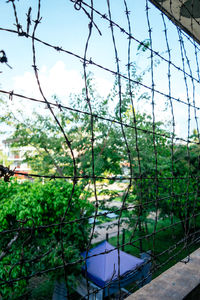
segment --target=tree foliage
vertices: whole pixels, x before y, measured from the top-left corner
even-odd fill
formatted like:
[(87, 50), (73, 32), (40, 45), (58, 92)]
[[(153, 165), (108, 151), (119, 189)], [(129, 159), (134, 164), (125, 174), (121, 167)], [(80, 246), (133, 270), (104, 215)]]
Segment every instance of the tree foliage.
[[(188, 232), (191, 227), (190, 217), (195, 215), (199, 208), (199, 149), (197, 132), (192, 137), (195, 143), (189, 145), (182, 143), (175, 142), (167, 125), (161, 122), (153, 122), (152, 117), (144, 112), (136, 111), (135, 104), (139, 101), (149, 101), (149, 95), (141, 93), (137, 84), (126, 82), (122, 85), (122, 90), (120, 94), (120, 102), (115, 100), (119, 95), (118, 86), (116, 81), (111, 92), (105, 99), (96, 92), (91, 75), (87, 79), (88, 93), (92, 110), (92, 116), (85, 96), (86, 92), (84, 88), (81, 94), (71, 96), (70, 105), (71, 109), (63, 109), (56, 113), (71, 145), (75, 158), (78, 176), (83, 177), (82, 188), (92, 181), (87, 179), (93, 176), (92, 154), (94, 158), (94, 171), (96, 176), (133, 176), (132, 185), (126, 201), (135, 206), (133, 210), (126, 212), (130, 226), (134, 227), (138, 220), (141, 232), (146, 227), (148, 215), (156, 211), (158, 219), (166, 216), (174, 222), (174, 218), (178, 218), (182, 224), (184, 232)], [(40, 174), (54, 174), (64, 176), (73, 176), (73, 161), (67, 144), (57, 124), (48, 113), (35, 111), (31, 117), (19, 119), (8, 110), (1, 120), (14, 128), (12, 136), (13, 140), (13, 146), (32, 146), (32, 150), (26, 152), (25, 159), (30, 165), (33, 171)], [(1, 229), (14, 228), (19, 225), (18, 219), (25, 220), (25, 224), (32, 224), (32, 226), (43, 225), (55, 222), (61, 218), (67, 205), (72, 186), (63, 180), (62, 182), (49, 182), (43, 186), (38, 183), (25, 183), (21, 186), (15, 182), (6, 184), (1, 181), (2, 197), (2, 213), (0, 217)], [(26, 256), (30, 258), (41, 254), (43, 249), (47, 249), (45, 245), (52, 249), (49, 262), (52, 266), (61, 263), (60, 250), (60, 234), (57, 229), (53, 228), (44, 233), (36, 230), (30, 240), (25, 235), (23, 240), (18, 239), (16, 243), (16, 255), (10, 255), (10, 260), (13, 264), (20, 255), (21, 251), (20, 245), (24, 243), (30, 246)], [(84, 248), (88, 235), (88, 220), (70, 224), (64, 228), (66, 259), (70, 261), (79, 256), (80, 251)], [(67, 217), (70, 221), (92, 213), (92, 207), (81, 197), (81, 189), (77, 188), (69, 208)], [(142, 81), (142, 76), (137, 75), (136, 66), (132, 64), (132, 75), (136, 82)], [(2, 246), (10, 241), (2, 239)], [(95, 140), (91, 144), (92, 132)], [(15, 267), (17, 274), (22, 271)], [(55, 95), (54, 100), (59, 101)], [(38, 249), (36, 254), (34, 246)], [(45, 257), (41, 263), (45, 263)], [(139, 50), (144, 51), (145, 47)]]
[[(0, 231), (22, 228), (31, 228), (31, 230), (12, 231), (10, 234), (2, 235), (0, 241), (1, 254), (0, 269), (0, 278), (7, 280), (14, 280), (19, 277), (25, 277), (33, 273), (49, 269), (58, 267), (63, 264), (63, 254), (66, 264), (79, 259), (81, 251), (85, 250), (88, 240), (90, 229), (87, 217), (91, 215), (94, 207), (87, 201), (87, 195), (83, 193), (79, 186), (76, 187), (71, 200), (72, 184), (64, 181), (51, 181), (44, 184), (37, 182), (30, 182), (18, 183), (17, 181), (5, 182), (0, 179)], [(4, 299), (15, 299), (18, 295), (22, 294), (22, 289), (26, 290), (27, 286), (26, 280), (15, 283), (12, 289), (9, 287), (1, 288), (1, 294)], [(68, 284), (73, 279), (75, 274), (80, 271), (80, 265), (67, 267), (68, 279)], [(63, 276), (63, 269), (58, 269), (58, 271), (53, 273), (56, 278)], [(58, 225), (61, 221), (65, 222), (62, 228)], [(66, 218), (62, 219), (67, 209)], [(23, 266), (19, 263), (23, 261)], [(81, 219), (80, 221), (74, 221)]]

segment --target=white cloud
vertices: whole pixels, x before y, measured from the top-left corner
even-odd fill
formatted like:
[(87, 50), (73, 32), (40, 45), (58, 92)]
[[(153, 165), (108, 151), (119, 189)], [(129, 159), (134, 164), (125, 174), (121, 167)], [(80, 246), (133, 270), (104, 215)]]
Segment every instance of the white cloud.
[[(83, 81), (79, 72), (75, 70), (67, 70), (65, 65), (62, 61), (58, 61), (53, 67), (49, 69), (44, 65), (39, 72), (39, 77), (42, 89), (46, 97), (50, 97), (55, 94), (59, 97), (67, 96), (71, 93), (79, 93), (83, 86)], [(40, 94), (34, 73), (29, 72), (25, 72), (22, 76), (16, 76), (14, 79), (14, 92), (22, 92), (28, 96), (37, 97), (41, 98)]]
[(109, 81), (103, 78), (97, 77), (95, 79), (95, 84), (96, 88), (100, 95), (105, 96), (107, 96), (112, 88), (113, 86), (113, 84)]
[[(82, 78), (81, 72), (77, 70), (68, 70), (65, 65), (63, 61), (57, 61), (53, 67), (49, 69), (45, 66), (42, 66), (39, 72), (39, 77), (42, 89), (46, 97), (50, 97), (56, 94), (60, 98), (67, 97), (71, 93), (79, 94), (84, 86), (84, 82)], [(39, 98), (41, 98), (41, 96), (37, 85), (35, 76), (33, 72), (25, 72), (22, 76), (18, 76), (14, 77), (14, 86), (13, 88), (16, 93), (22, 93), (28, 96)], [(95, 84), (96, 88), (100, 95), (104, 96), (107, 95), (112, 87), (112, 83), (107, 80), (103, 78), (95, 77)]]

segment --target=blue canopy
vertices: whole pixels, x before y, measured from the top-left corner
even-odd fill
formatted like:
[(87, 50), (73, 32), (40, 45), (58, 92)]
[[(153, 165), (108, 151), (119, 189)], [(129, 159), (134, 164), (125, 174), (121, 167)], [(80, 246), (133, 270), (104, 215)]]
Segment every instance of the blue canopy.
[[(104, 241), (93, 249), (89, 250), (87, 260), (86, 258), (87, 272), (87, 277), (98, 286), (102, 288), (108, 284), (114, 281), (118, 278), (118, 273), (119, 259), (120, 257), (120, 276), (124, 276), (140, 266), (144, 263), (144, 260), (138, 258), (124, 252), (120, 250), (118, 258), (118, 250), (106, 241)], [(85, 259), (86, 255), (86, 252), (81, 254)], [(82, 268), (85, 270), (85, 264)], [(114, 250), (110, 252), (110, 250)]]

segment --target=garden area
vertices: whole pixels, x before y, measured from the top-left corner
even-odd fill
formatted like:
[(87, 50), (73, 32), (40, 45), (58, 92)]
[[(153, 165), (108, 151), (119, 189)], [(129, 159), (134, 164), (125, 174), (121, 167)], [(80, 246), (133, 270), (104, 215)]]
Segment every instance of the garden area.
[[(80, 254), (87, 248), (91, 235), (93, 223), (89, 221), (95, 213), (94, 201), (91, 191), (84, 192), (77, 184), (72, 201), (69, 196), (73, 187), (71, 183), (61, 180), (52, 181), (19, 182), (13, 178), (10, 182), (0, 181), (1, 212), (0, 217), (1, 231), (7, 233), (1, 237), (1, 277), (6, 279), (9, 273), (10, 278), (16, 279), (20, 276), (28, 277), (32, 272), (37, 274), (28, 280), (21, 280), (10, 287), (2, 288), (1, 293), (2, 297), (10, 297), (14, 299), (43, 299), (53, 293), (55, 282), (64, 278), (63, 270), (59, 268), (62, 263), (63, 252), (68, 264), (68, 284), (75, 287), (76, 277), (80, 275), (82, 263)], [(185, 224), (182, 219), (175, 215), (176, 210), (180, 210), (180, 206), (174, 208), (173, 224), (170, 214), (171, 210), (167, 216), (166, 207), (159, 204), (159, 213), (156, 219), (154, 207), (149, 206), (140, 217), (141, 227), (136, 226), (138, 219), (138, 208), (137, 195), (130, 194), (131, 200), (126, 202), (130, 204), (121, 214), (121, 221), (119, 225), (126, 224), (125, 235), (115, 233), (109, 237), (109, 243), (136, 257), (140, 257), (141, 252), (151, 251), (151, 258), (152, 266), (151, 273), (154, 278), (188, 255), (199, 247), (200, 216), (190, 217), (187, 240), (185, 236)], [(112, 233), (113, 223), (118, 224), (119, 217), (121, 210), (119, 205), (115, 207), (116, 203), (122, 204), (121, 188), (127, 186), (127, 182), (119, 184), (119, 190), (104, 189), (99, 195), (99, 210), (95, 221), (97, 226), (110, 226)], [(57, 221), (61, 219), (67, 207), (67, 216), (63, 221), (62, 231)], [(131, 292), (137, 290), (138, 285), (134, 283), (126, 288)], [(42, 274), (42, 270), (51, 269), (59, 267), (57, 271)], [(108, 218), (109, 213), (114, 213), (114, 218)], [(108, 183), (103, 183), (105, 189)], [(106, 239), (104, 234), (100, 239)], [(157, 223), (155, 232), (155, 221)]]

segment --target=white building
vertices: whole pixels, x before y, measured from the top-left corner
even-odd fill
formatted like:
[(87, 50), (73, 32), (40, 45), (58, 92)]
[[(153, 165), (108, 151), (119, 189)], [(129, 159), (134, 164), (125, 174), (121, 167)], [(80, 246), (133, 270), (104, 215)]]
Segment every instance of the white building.
[(31, 169), (30, 168), (26, 162), (24, 162), (25, 156), (24, 157), (25, 152), (29, 151), (33, 151), (33, 148), (29, 146), (25, 147), (11, 147), (11, 144), (16, 140), (11, 139), (7, 139), (2, 141), (2, 145), (0, 147), (0, 151), (2, 151), (3, 157), (3, 165), (5, 166), (9, 166), (11, 170), (14, 170), (21, 173), (30, 173)]

